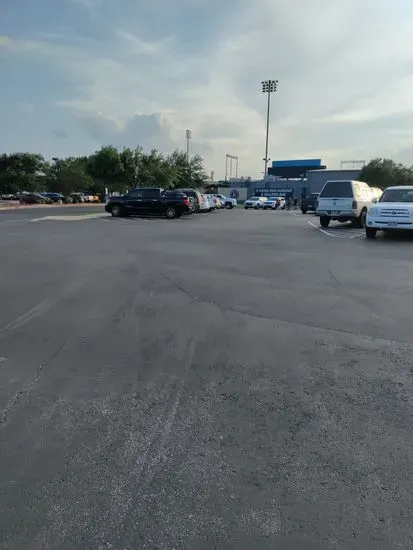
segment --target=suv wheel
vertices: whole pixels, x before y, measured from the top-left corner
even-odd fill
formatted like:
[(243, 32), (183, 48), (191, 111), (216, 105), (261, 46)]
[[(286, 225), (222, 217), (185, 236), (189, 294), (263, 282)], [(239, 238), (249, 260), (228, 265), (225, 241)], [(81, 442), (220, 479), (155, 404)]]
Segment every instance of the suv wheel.
[(233, 208), (233, 204), (229, 202), (228, 201), (225, 205), (226, 210), (227, 209), (231, 209)]
[(122, 210), (121, 206), (117, 205), (113, 205), (111, 209), (111, 215), (114, 217), (121, 217), (122, 215)]
[(301, 209), (302, 213), (302, 214), (306, 214), (307, 212), (307, 210), (305, 209)]
[(176, 208), (169, 207), (166, 211), (166, 217), (169, 219), (173, 219), (177, 217), (177, 213), (175, 209)]

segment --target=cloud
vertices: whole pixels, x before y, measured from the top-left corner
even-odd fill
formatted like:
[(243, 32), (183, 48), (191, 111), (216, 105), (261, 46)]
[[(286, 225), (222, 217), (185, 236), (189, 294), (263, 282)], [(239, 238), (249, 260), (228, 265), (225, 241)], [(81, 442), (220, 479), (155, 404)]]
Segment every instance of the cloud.
[[(265, 141), (266, 98), (261, 92), (260, 80), (269, 78), (280, 79), (278, 91), (272, 96), (270, 146), (270, 156), (275, 159), (320, 156), (332, 167), (347, 158), (369, 158), (381, 154), (399, 154), (413, 146), (413, 135), (403, 121), (412, 117), (413, 80), (410, 76), (413, 65), (413, 50), (408, 48), (413, 20), (413, 5), (406, 0), (363, 0), (338, 0), (333, 3), (322, 0), (294, 0), (261, 0), (259, 8), (245, 0), (223, 2), (216, 0), (177, 0), (173, 3), (161, 0), (143, 4), (129, 0), (67, 0), (67, 5), (85, 8), (89, 17), (67, 19), (65, 27), (51, 26), (24, 38), (0, 39), (0, 46), (14, 56), (15, 63), (33, 60), (40, 74), (47, 71), (56, 85), (49, 99), (62, 116), (76, 120), (89, 143), (138, 144), (167, 151), (177, 147), (185, 147), (185, 128), (193, 129), (193, 151), (201, 151), (206, 155), (207, 167), (221, 174), (226, 152), (237, 155), (245, 172), (255, 177), (261, 172)], [(27, 89), (25, 101), (36, 106)]]
[(19, 105), (20, 108), (23, 114), (28, 115), (32, 115), (35, 111), (35, 107), (33, 103), (23, 102), (22, 101)]
[(53, 129), (53, 134), (56, 138), (64, 140), (69, 138), (69, 136), (65, 131), (57, 129), (55, 129), (54, 131)]

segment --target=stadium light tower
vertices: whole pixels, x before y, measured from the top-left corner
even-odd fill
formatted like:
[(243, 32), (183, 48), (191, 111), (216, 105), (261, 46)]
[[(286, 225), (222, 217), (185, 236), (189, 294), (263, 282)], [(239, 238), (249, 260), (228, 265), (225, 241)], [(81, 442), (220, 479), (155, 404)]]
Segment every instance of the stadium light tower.
[(264, 170), (264, 175), (267, 175), (267, 170), (269, 158), (268, 157), (268, 149), (269, 131), (270, 109), (270, 101), (271, 93), (275, 93), (277, 90), (277, 86), (279, 82), (278, 80), (267, 80), (262, 82), (262, 92), (267, 94), (267, 110), (266, 133), (266, 143), (265, 147)]
[(189, 129), (187, 129), (186, 132), (186, 142), (187, 149), (186, 151), (187, 161), (189, 164), (190, 148), (190, 141), (192, 138), (192, 131)]

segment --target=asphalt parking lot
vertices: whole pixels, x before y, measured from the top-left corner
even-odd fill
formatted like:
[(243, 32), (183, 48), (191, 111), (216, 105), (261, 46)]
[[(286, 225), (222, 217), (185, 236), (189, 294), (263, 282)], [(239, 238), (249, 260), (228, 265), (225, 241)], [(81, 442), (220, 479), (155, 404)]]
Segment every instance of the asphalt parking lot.
[(98, 217), (96, 207), (57, 219), (42, 219), (51, 213), (0, 213), (0, 547), (6, 549), (244, 549), (408, 549), (413, 547), (413, 397), (413, 335), (411, 329), (413, 287), (411, 241), (400, 239), (365, 240), (361, 231), (338, 227), (320, 232), (315, 217), (286, 212), (224, 211), (172, 220)]

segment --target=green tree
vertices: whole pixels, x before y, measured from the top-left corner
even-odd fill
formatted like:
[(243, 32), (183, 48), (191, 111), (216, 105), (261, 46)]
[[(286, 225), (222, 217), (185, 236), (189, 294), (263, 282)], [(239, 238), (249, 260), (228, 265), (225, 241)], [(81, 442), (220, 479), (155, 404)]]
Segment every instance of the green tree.
[(107, 187), (109, 191), (115, 191), (122, 190), (124, 183), (124, 170), (121, 161), (120, 155), (117, 149), (112, 146), (104, 146), (89, 157), (88, 164), (89, 173), (95, 181), (98, 187), (102, 188)]
[(203, 186), (207, 178), (204, 168), (202, 156), (198, 155), (194, 155), (190, 160), (188, 164), (187, 155), (182, 151), (177, 150), (168, 156), (167, 160), (171, 167), (171, 171), (173, 179), (174, 187), (179, 188), (190, 188)]
[(386, 158), (377, 158), (372, 160), (362, 169), (359, 177), (361, 181), (366, 181), (369, 185), (383, 189), (390, 186), (403, 185), (413, 185), (413, 167), (409, 167)]
[(139, 160), (139, 164), (137, 174), (137, 185), (141, 187), (148, 186), (166, 188), (170, 188), (174, 187), (174, 171), (167, 158), (160, 154), (157, 150), (153, 149), (150, 153), (146, 154), (142, 153)]
[(54, 158), (52, 163), (48, 167), (45, 180), (48, 191), (53, 192), (59, 192), (67, 196), (71, 193), (77, 191), (92, 191), (95, 185), (94, 181), (87, 170), (87, 158), (81, 157), (70, 157), (65, 159)]
[(140, 146), (134, 149), (126, 148), (119, 150), (112, 146), (105, 146), (89, 156), (61, 158), (54, 158), (48, 164), (41, 155), (30, 153), (15, 153), (11, 155), (0, 155), (0, 193), (16, 193), (22, 191), (40, 191), (44, 189), (53, 192), (60, 192), (67, 195), (74, 191), (89, 191), (95, 193), (103, 193), (106, 187), (110, 191), (123, 191), (138, 186), (149, 186), (166, 188), (189, 187), (198, 187), (203, 185), (206, 179), (202, 156), (194, 155), (189, 163), (184, 152), (178, 150), (169, 155), (164, 155), (155, 149), (145, 154)]
[(42, 155), (34, 153), (15, 153), (8, 155), (4, 154), (0, 156), (0, 192), (5, 193), (16, 193), (24, 191), (33, 191), (40, 190), (42, 179), (47, 168), (47, 164)]
[(204, 168), (204, 162), (202, 156), (198, 154), (194, 155), (190, 161), (190, 175), (191, 187), (200, 187), (204, 185), (208, 177)]

